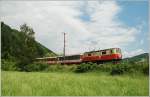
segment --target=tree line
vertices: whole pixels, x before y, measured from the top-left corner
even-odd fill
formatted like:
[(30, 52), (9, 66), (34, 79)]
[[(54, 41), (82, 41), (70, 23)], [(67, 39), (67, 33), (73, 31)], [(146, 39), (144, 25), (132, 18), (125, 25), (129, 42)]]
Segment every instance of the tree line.
[(7, 25), (2, 22), (1, 23), (1, 49), (2, 69), (7, 70), (15, 70), (26, 71), (28, 66), (26, 65), (33, 63), (34, 59), (38, 57), (51, 56), (55, 56), (56, 54), (39, 43), (35, 40), (35, 33), (33, 29), (25, 23), (24, 24), (20, 26), (20, 31), (13, 29)]

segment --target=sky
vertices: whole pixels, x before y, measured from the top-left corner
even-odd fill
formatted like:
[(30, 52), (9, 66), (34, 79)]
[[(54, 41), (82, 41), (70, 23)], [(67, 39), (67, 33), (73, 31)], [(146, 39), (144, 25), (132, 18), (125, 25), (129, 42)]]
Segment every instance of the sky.
[(124, 58), (134, 56), (142, 53), (149, 52), (149, 48), (148, 41), (150, 40), (149, 36), (148, 27), (148, 0), (139, 1), (135, 0), (136, 1), (123, 0), (125, 1), (117, 0), (99, 0), (95, 1), (0, 1), (0, 17), (3, 22), (7, 24), (11, 27), (20, 30), (19, 27), (24, 23), (26, 23), (34, 29), (35, 33), (35, 39), (42, 44), (51, 50), (58, 54), (63, 54), (63, 32), (66, 32), (66, 55), (75, 54), (79, 54), (87, 51), (104, 49), (111, 48), (121, 48), (122, 52)]

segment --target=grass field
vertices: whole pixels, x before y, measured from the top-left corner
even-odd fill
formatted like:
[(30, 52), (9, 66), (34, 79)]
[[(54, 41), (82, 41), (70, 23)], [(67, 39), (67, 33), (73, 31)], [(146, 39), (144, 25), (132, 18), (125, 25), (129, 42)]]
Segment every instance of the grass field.
[(113, 96), (117, 95), (121, 96), (124, 95), (129, 96), (138, 95), (147, 96), (149, 93), (148, 86), (149, 88), (148, 80), (148, 76), (141, 75), (139, 76), (131, 76), (127, 75), (117, 76), (112, 76), (106, 73), (95, 72), (85, 73), (61, 72), (50, 72), (46, 73), (34, 72), (10, 72), (2, 71), (2, 83), (2, 91), (1, 93), (4, 97), (5, 95), (10, 96), (10, 95), (17, 96), (23, 96), (27, 95), (36, 96), (50, 96), (59, 95), (57, 96), (64, 95), (62, 96), (71, 95), (69, 96), (74, 95), (74, 96), (78, 95), (83, 96), (81, 95), (88, 96), (96, 96), (94, 95), (101, 96)]

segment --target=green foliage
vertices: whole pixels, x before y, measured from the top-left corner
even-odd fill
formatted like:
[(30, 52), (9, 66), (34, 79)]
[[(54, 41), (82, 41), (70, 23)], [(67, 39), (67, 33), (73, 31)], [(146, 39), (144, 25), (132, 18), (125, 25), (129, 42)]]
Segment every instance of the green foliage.
[[(118, 65), (114, 67), (113, 67), (110, 74), (113, 75), (119, 75), (123, 74), (126, 70), (126, 68), (122, 67), (124, 66)], [(125, 65), (125, 67), (126, 67), (126, 66)]]
[[(20, 28), (21, 31), (20, 31), (13, 29), (12, 29), (7, 25), (2, 22), (1, 23), (1, 49), (2, 53), (1, 54), (1, 58), (9, 61), (13, 60), (13, 62), (16, 62), (16, 66), (19, 70), (23, 71), (27, 71), (26, 70), (27, 65), (32, 63), (37, 57), (42, 57), (48, 54), (53, 56), (56, 55), (51, 51), (49, 50), (39, 43), (35, 41), (34, 36), (35, 33), (31, 27), (30, 27), (26, 24), (21, 25)], [(9, 66), (5, 66), (6, 69)], [(6, 70), (10, 70), (10, 67), (9, 69)]]
[(128, 73), (143, 73), (148, 75), (149, 68), (148, 64), (144, 63), (133, 63), (135, 64), (131, 63), (120, 63), (122, 64), (118, 64), (114, 65), (112, 69), (110, 74), (113, 75), (118, 75)]
[(108, 64), (100, 64), (97, 66), (97, 70), (105, 72), (110, 72), (112, 69), (114, 65), (115, 64), (110, 63)]
[(130, 62), (132, 63), (127, 62), (129, 63), (125, 62), (121, 62), (117, 64), (108, 63), (104, 64), (88, 63), (83, 63), (79, 65), (77, 65), (77, 69), (76, 67), (75, 72), (81, 73), (91, 71), (95, 70), (94, 71), (110, 72), (111, 75), (119, 75), (126, 74), (137, 73), (141, 73), (141, 74), (143, 73), (147, 75), (149, 74), (149, 66), (146, 62), (144, 63), (137, 63), (133, 62), (135, 63)]
[(1, 60), (1, 69), (7, 71), (11, 71), (9, 70), (13, 71), (17, 70), (17, 66), (16, 65), (17, 63), (13, 61), (7, 60), (3, 60), (5, 59)]
[(148, 53), (144, 53), (142, 54), (128, 58), (123, 59), (122, 62), (125, 63), (123, 62), (133, 64), (137, 63), (141, 63), (142, 62), (143, 63), (144, 62), (148, 64), (149, 62), (149, 54)]
[(36, 43), (37, 53), (37, 57), (46, 57), (44, 56), (48, 57), (55, 56), (57, 55), (52, 51), (45, 47), (41, 44), (37, 42)]
[(149, 75), (149, 65), (145, 65), (147, 66), (143, 67), (143, 72), (145, 75)]
[(98, 64), (93, 63), (89, 62), (91, 63), (83, 63), (77, 66), (76, 70), (74, 71), (80, 73), (81, 73), (89, 71), (96, 69), (97, 65)]
[(40, 64), (33, 64), (35, 63), (26, 65), (25, 69), (27, 69), (25, 70), (29, 72), (34, 71), (45, 71), (47, 69), (49, 65), (47, 64), (42, 64), (38, 63)]
[(47, 69), (45, 70), (47, 71), (54, 72), (58, 71), (56, 72), (66, 72), (71, 71), (71, 72), (75, 70), (76, 68), (76, 64), (68, 65), (54, 64), (50, 64), (52, 65), (49, 65)]
[(26, 37), (26, 41), (28, 38), (34, 38), (34, 35), (35, 33), (31, 27), (24, 23), (24, 24), (20, 26), (21, 33), (22, 32), (27, 36), (29, 37)]
[(90, 70), (91, 69), (90, 64), (83, 63), (83, 64), (78, 65), (76, 70), (74, 71), (76, 72), (80, 72), (78, 73), (85, 72), (86, 72)]
[(65, 68), (63, 64), (63, 66), (60, 64), (53, 64), (49, 65), (49, 66), (47, 70), (48, 71), (62, 71), (63, 69), (64, 68)]

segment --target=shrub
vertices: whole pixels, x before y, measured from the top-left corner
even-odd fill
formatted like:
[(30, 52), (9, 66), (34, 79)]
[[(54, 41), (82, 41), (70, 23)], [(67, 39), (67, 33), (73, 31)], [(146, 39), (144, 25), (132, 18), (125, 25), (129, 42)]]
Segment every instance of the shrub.
[(81, 73), (93, 70), (97, 68), (97, 64), (93, 63), (89, 62), (91, 63), (83, 63), (77, 66), (76, 70), (74, 71), (80, 73)]
[(76, 72), (81, 72), (79, 73), (83, 72), (86, 72), (87, 70), (88, 67), (89, 69), (89, 65), (88, 65), (84, 63), (79, 65), (78, 65), (75, 71)]
[(143, 72), (145, 75), (149, 75), (149, 65), (148, 65), (143, 68)]
[(53, 64), (49, 65), (47, 69), (45, 70), (48, 71), (53, 71), (51, 72), (56, 71), (60, 71), (61, 73), (61, 71), (65, 72), (68, 71), (66, 72), (70, 71), (74, 71), (75, 70), (77, 66), (75, 64), (67, 65), (63, 64), (65, 65), (58, 64), (54, 64), (52, 65)]
[(117, 64), (113, 66), (112, 65), (112, 69), (110, 73), (111, 75), (115, 75), (119, 74), (120, 76), (120, 74), (129, 73), (137, 73), (137, 72), (146, 74), (147, 76), (149, 73), (149, 68), (148, 64), (144, 63), (143, 64), (139, 63), (133, 63), (135, 64), (131, 63), (133, 64), (129, 63), (120, 63), (122, 64)]
[(25, 66), (25, 70), (29, 72), (34, 71), (43, 71), (47, 69), (48, 68), (48, 64), (44, 64), (38, 63), (35, 64), (34, 62), (33, 64), (29, 64)]
[(110, 72), (111, 71), (113, 66), (115, 65), (113, 64), (109, 64), (111, 63), (107, 64), (102, 64), (97, 66), (97, 70), (103, 71), (106, 72)]
[(113, 75), (120, 75), (124, 73), (124, 70), (120, 67), (122, 66), (115, 66), (117, 67), (113, 67), (110, 74)]
[(69, 69), (71, 71), (75, 71), (77, 66), (77, 64), (73, 64)]
[(112, 75), (119, 75), (129, 72), (133, 72), (135, 70), (133, 69), (132, 69), (130, 65), (126, 64), (115, 64), (112, 68), (112, 69), (110, 73)]
[(13, 71), (17, 70), (17, 64), (16, 66), (17, 63), (13, 61), (9, 60), (6, 60), (2, 59), (1, 63), (2, 61), (1, 68), (3, 70), (9, 71)]

